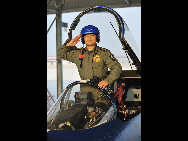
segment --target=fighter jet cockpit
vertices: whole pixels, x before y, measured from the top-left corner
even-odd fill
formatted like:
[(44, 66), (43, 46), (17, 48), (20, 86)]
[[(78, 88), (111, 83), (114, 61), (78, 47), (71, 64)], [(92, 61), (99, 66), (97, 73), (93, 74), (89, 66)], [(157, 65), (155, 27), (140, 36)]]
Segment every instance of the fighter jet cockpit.
[(47, 129), (50, 130), (76, 130), (87, 129), (98, 126), (107, 122), (115, 118), (116, 118), (116, 107), (114, 102), (110, 94), (113, 91), (109, 89), (100, 89), (99, 87), (95, 86), (88, 81), (83, 82), (81, 81), (76, 81), (67, 86), (63, 91), (57, 100), (50, 109), (47, 114)]

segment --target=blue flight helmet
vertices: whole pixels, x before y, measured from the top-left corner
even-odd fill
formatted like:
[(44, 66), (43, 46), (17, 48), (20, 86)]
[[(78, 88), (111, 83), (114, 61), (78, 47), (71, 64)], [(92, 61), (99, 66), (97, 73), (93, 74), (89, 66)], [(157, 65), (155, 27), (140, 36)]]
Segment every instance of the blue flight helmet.
[(93, 33), (91, 34), (97, 34), (97, 41), (99, 44), (100, 38), (100, 33), (97, 27), (91, 25), (87, 25), (89, 26), (84, 26), (86, 27), (82, 28), (81, 33), (82, 35), (81, 40), (82, 44), (85, 44), (84, 37), (84, 35), (89, 34)]

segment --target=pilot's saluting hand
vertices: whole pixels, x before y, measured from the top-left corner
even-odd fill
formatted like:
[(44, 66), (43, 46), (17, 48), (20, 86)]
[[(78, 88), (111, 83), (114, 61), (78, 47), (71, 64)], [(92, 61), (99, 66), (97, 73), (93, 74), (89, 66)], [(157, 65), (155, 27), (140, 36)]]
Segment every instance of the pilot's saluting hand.
[(74, 38), (68, 43), (67, 42), (66, 46), (74, 46), (80, 41), (80, 37), (83, 35), (81, 34), (79, 35)]

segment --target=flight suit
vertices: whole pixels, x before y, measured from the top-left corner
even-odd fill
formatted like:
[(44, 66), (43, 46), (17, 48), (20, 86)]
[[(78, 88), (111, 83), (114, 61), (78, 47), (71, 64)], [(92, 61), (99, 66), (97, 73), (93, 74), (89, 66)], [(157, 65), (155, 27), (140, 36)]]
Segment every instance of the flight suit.
[[(57, 51), (57, 56), (62, 59), (69, 61), (76, 64), (81, 80), (93, 79), (93, 76), (97, 76), (98, 77), (102, 80), (104, 80), (111, 86), (112, 83), (120, 76), (122, 69), (121, 65), (118, 61), (110, 51), (110, 50), (100, 47), (99, 48), (96, 44), (93, 50), (88, 53), (88, 52), (87, 48), (82, 48), (83, 50), (81, 54), (81, 48), (71, 49), (71, 47), (67, 46), (66, 47), (64, 43), (63, 45), (58, 48)], [(111, 71), (110, 74), (107, 76), (106, 74), (108, 70), (108, 67)]]
[[(96, 45), (92, 51), (88, 52), (87, 48), (78, 48), (68, 47), (64, 44), (58, 48), (57, 51), (57, 56), (62, 59), (67, 60), (71, 62), (76, 64), (81, 80), (93, 79), (94, 75), (100, 78), (101, 80), (105, 80), (109, 85), (109, 86), (120, 76), (122, 68), (120, 63), (118, 61), (108, 49), (105, 49)], [(99, 89), (89, 86), (82, 84), (80, 84), (80, 91), (81, 93), (80, 98), (87, 98), (87, 94), (88, 92), (92, 92), (92, 98), (95, 99), (95, 103), (100, 102), (100, 96), (101, 92)], [(106, 74), (108, 70), (108, 67), (111, 71), (108, 77)], [(106, 100), (102, 102), (108, 105), (108, 100)]]

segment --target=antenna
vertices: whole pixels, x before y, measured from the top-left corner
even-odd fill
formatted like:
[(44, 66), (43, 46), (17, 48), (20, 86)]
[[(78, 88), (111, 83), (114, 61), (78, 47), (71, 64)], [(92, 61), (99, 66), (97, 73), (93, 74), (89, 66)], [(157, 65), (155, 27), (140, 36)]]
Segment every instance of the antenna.
[[(133, 70), (130, 60), (129, 60), (127, 51), (125, 51), (127, 57), (131, 68)], [(110, 22), (114, 30), (115, 31), (117, 36), (119, 37), (116, 31), (111, 22)]]
[(118, 37), (119, 39), (119, 37), (116, 31), (111, 22), (110, 22), (115, 32)]

